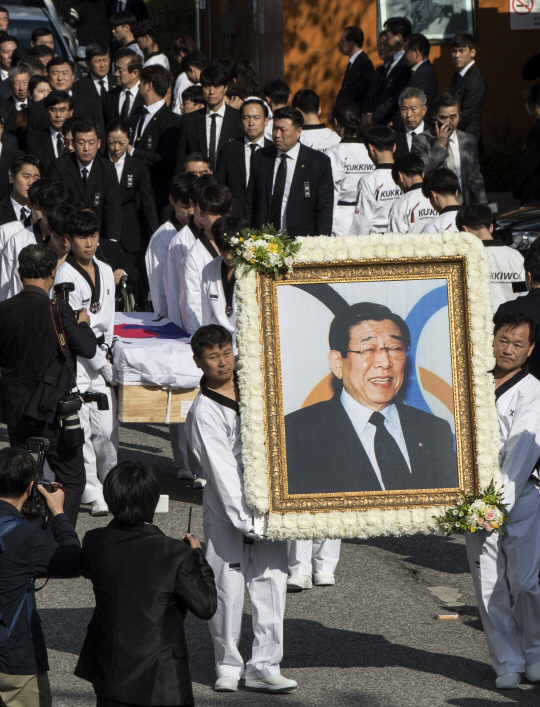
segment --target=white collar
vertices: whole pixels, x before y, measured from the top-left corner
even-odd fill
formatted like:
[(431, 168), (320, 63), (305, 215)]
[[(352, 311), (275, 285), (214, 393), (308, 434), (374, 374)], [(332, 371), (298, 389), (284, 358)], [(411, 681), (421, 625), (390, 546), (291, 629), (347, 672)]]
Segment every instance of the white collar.
[(264, 147), (265, 141), (264, 132), (262, 136), (257, 142), (256, 140), (255, 144), (248, 140), (246, 136), (244, 136), (244, 146), (246, 147), (252, 144), (261, 145), (259, 146)]
[(55, 130), (50, 126), (49, 125), (50, 132), (53, 139), (57, 139), (56, 138), (58, 134), (62, 134), (61, 131), (57, 131)]
[(105, 76), (100, 78), (97, 78), (92, 74), (91, 73), (92, 79), (97, 86), (99, 86), (99, 81), (102, 80), (104, 81), (106, 89), (108, 86), (108, 75)]
[[(351, 420), (354, 420), (356, 429), (363, 430), (369, 422), (369, 420), (374, 411), (366, 407), (357, 401), (343, 388), (340, 398), (342, 404), (347, 414)], [(393, 403), (378, 412), (383, 415), (393, 428), (400, 430), (399, 414), (395, 405)]]
[(223, 118), (225, 114), (226, 106), (226, 104), (224, 100), (219, 110), (215, 111), (211, 111), (207, 106), (206, 111), (206, 117), (208, 117), (211, 115), (216, 114), (222, 117)]
[(20, 101), (16, 99), (14, 100), (15, 106), (17, 110), (20, 110), (20, 106), (24, 104), (24, 105), (28, 106), (28, 99), (27, 97), (26, 101)]
[(140, 81), (138, 81), (135, 86), (129, 89), (125, 88), (122, 88), (122, 91), (124, 94), (129, 90), (132, 96), (136, 96), (138, 92), (140, 84)]
[(299, 140), (293, 148), (292, 148), (287, 152), (282, 151), (278, 149), (277, 152), (277, 158), (281, 157), (281, 155), (285, 154), (290, 158), (294, 160), (296, 160), (298, 157), (299, 152), (300, 148), (300, 144)]
[(424, 59), (424, 60), (418, 63), (418, 64), (411, 68), (412, 73), (413, 72), (416, 72), (419, 67), (427, 61), (428, 61), (428, 59)]
[(404, 56), (405, 52), (405, 50), (404, 49), (395, 53), (391, 62), (390, 65), (392, 67)]
[(81, 164), (79, 160), (77, 158), (78, 168), (79, 166), (79, 170), (81, 173), (83, 169), (87, 169), (88, 171), (88, 173), (89, 175), (93, 164), (93, 160), (87, 165), (85, 165)]
[(115, 163), (112, 164), (116, 167), (117, 167), (120, 165), (124, 165), (126, 158), (127, 150), (122, 157)]
[(146, 109), (151, 116), (155, 115), (165, 104), (165, 99), (163, 99), (149, 106), (146, 106)]
[(363, 51), (363, 49), (360, 49), (349, 58), (349, 63), (352, 64), (353, 64), (356, 59)]
[[(414, 130), (415, 134), (418, 135), (424, 131), (425, 130), (424, 121), (422, 121), (420, 125), (416, 128)], [(405, 126), (406, 135), (407, 134), (409, 134), (414, 131)]]
[(475, 63), (475, 60), (472, 60), (467, 66), (462, 69), (459, 73), (463, 78), (465, 75)]

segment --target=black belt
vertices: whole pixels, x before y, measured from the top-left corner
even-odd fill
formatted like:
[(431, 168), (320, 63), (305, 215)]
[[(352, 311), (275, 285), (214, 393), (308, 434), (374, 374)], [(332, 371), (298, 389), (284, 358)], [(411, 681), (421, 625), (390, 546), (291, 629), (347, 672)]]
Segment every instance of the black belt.
[(338, 206), (356, 206), (356, 202), (350, 202), (342, 201), (338, 201)]

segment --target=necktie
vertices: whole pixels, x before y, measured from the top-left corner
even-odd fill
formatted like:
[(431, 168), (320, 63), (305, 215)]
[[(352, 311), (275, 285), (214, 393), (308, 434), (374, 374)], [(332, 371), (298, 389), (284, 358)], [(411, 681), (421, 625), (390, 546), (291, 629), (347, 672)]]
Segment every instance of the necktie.
[(98, 82), (98, 83), (100, 87), (100, 94), (101, 98), (104, 98), (106, 95), (105, 81), (104, 79), (100, 79)]
[(56, 137), (57, 147), (57, 156), (59, 157), (63, 155), (64, 155), (64, 146), (63, 137), (61, 133), (57, 133), (57, 139)]
[[(447, 168), (452, 171), (457, 175), (457, 170), (454, 156), (450, 140), (449, 141), (446, 148), (447, 154), (445, 161)], [(459, 204), (463, 204), (463, 197), (460, 190), (456, 198), (458, 203)]]
[(369, 420), (376, 428), (374, 443), (374, 449), (376, 458), (384, 485), (386, 490), (405, 490), (411, 486), (411, 476), (407, 463), (397, 443), (385, 426), (385, 417), (379, 412), (373, 412)]
[(247, 179), (249, 182), (249, 178), (253, 168), (253, 162), (255, 153), (258, 146), (258, 145), (253, 143), (249, 145), (251, 151), (250, 160), (250, 167), (249, 174), (247, 175)]
[(146, 116), (150, 114), (149, 113), (148, 109), (145, 107), (143, 107), (142, 114), (141, 118), (138, 125), (137, 134), (137, 139), (138, 141), (141, 137), (143, 132), (143, 128), (146, 118)]
[(82, 171), (82, 177), (85, 190), (86, 190), (88, 174), (89, 173), (87, 168), (83, 168)]
[(277, 229), (281, 229), (281, 218), (282, 204), (284, 195), (287, 173), (287, 154), (282, 154), (280, 163), (276, 175), (270, 209), (270, 223), (274, 225)]
[(129, 115), (130, 107), (130, 103), (132, 95), (128, 89), (127, 91), (126, 89), (124, 102), (123, 102), (121, 111), (120, 116), (123, 119), (127, 119)]
[(25, 217), (26, 219), (27, 212), (26, 208), (23, 206), (22, 208), (21, 206), (20, 219), (22, 221), (24, 221)]
[(210, 132), (209, 152), (208, 155), (212, 163), (215, 172), (216, 154), (216, 134), (217, 130), (216, 121), (218, 117), (215, 113), (210, 116), (211, 121)]
[(27, 104), (25, 103), (21, 103), (19, 107), (19, 110), (25, 109), (27, 108)]

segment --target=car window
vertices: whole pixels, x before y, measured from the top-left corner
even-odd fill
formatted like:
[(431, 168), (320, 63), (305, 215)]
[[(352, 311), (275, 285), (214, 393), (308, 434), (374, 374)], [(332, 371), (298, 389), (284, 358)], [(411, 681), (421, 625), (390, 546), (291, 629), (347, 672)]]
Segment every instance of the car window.
[(31, 36), (33, 31), (38, 27), (49, 27), (55, 39), (55, 51), (57, 55), (65, 56), (63, 44), (60, 40), (57, 32), (53, 26), (45, 19), (36, 21), (32, 20), (10, 19), (9, 28), (9, 33), (18, 39), (19, 45), (30, 48), (31, 44)]

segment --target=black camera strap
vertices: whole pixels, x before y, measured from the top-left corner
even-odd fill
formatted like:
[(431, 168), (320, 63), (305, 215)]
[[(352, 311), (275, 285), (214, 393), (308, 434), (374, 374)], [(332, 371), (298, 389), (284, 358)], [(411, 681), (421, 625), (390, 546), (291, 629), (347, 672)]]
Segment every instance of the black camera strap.
[(61, 350), (64, 355), (71, 377), (71, 389), (76, 388), (79, 393), (77, 385), (76, 376), (72, 365), (71, 356), (67, 343), (64, 329), (59, 310), (59, 300), (57, 296), (50, 302), (51, 315), (57, 339)]

